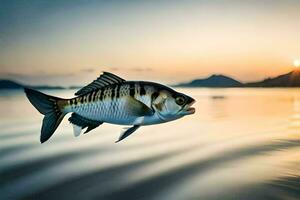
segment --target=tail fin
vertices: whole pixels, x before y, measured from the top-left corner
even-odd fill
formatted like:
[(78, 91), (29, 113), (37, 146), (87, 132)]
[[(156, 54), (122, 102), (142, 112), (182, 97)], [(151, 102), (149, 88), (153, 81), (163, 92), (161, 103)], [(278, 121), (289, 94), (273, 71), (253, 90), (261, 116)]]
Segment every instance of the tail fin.
[(64, 105), (66, 100), (52, 96), (44, 94), (40, 92), (27, 88), (24, 89), (25, 92), (27, 97), (31, 103), (41, 114), (45, 115), (42, 126), (40, 139), (41, 143), (42, 143), (48, 140), (53, 134), (61, 122), (66, 113), (62, 112), (62, 108)]

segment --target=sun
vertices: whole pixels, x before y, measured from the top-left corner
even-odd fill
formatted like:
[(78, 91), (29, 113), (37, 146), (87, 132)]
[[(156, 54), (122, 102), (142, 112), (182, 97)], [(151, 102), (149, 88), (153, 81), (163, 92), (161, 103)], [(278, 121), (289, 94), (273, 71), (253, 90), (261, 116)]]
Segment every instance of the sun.
[(296, 59), (294, 59), (293, 63), (294, 67), (299, 68), (300, 66), (300, 60)]

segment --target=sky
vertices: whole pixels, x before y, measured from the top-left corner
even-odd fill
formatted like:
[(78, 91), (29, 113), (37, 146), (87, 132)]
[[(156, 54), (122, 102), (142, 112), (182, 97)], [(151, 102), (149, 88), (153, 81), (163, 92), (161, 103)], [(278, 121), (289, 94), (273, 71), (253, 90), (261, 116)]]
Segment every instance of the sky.
[(103, 71), (109, 71), (129, 80), (149, 80), (170, 84), (208, 76), (212, 74), (225, 74), (243, 82), (254, 81), (292, 71), (294, 59), (300, 59), (300, 1), (282, 0), (258, 0), (244, 1), (232, 0), (164, 1), (133, 1), (55, 0), (0, 0), (0, 78), (9, 78), (31, 84), (70, 85), (81, 85), (89, 82), (96, 78)]

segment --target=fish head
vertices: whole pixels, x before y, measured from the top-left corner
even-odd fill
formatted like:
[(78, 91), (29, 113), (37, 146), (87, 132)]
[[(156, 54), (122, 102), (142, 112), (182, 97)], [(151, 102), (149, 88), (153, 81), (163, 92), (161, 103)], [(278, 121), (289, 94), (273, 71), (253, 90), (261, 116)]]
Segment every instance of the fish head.
[(155, 99), (152, 103), (154, 105), (152, 105), (155, 110), (158, 114), (158, 115), (166, 120), (172, 120), (180, 118), (186, 115), (190, 115), (195, 113), (195, 108), (191, 107), (195, 102), (195, 100), (191, 97), (182, 93), (177, 92), (172, 90), (163, 90), (156, 94), (157, 95)]

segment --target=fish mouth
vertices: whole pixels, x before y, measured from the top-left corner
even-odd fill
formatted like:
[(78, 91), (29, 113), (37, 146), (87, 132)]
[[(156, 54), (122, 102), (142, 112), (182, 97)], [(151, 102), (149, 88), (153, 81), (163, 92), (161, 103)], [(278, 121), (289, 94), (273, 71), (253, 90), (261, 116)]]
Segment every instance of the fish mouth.
[(190, 103), (185, 105), (181, 111), (182, 114), (186, 115), (190, 115), (195, 113), (196, 109), (194, 107), (190, 107), (197, 101), (194, 100)]
[(194, 107), (190, 107), (184, 111), (187, 113), (187, 115), (194, 114), (196, 110)]

